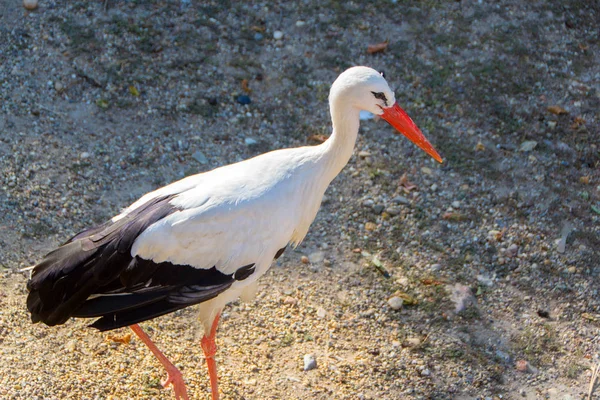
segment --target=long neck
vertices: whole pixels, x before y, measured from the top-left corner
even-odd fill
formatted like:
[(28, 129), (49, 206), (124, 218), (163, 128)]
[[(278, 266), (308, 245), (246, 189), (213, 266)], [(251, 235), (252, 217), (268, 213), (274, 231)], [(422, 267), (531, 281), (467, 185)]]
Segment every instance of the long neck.
[(328, 182), (334, 179), (348, 162), (353, 152), (359, 128), (359, 110), (345, 102), (339, 97), (333, 97), (330, 102), (330, 106), (333, 129), (332, 134), (328, 140), (321, 145), (323, 150), (323, 161), (324, 165), (323, 176), (327, 178)]

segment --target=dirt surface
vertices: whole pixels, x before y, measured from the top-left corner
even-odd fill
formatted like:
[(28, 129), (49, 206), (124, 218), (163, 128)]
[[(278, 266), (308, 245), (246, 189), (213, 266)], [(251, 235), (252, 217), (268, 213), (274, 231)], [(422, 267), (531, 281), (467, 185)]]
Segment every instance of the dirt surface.
[[(18, 0), (0, 1), (0, 399), (173, 398), (172, 390), (159, 387), (164, 372), (141, 342), (118, 343), (129, 333), (125, 329), (105, 335), (85, 327), (90, 321), (74, 320), (55, 328), (31, 324), (25, 306), (27, 273), (17, 272), (80, 230), (109, 218), (144, 193), (182, 177), (279, 148), (311, 144), (311, 135), (329, 135), (328, 86), (349, 65), (367, 65), (384, 71), (399, 101), (446, 160), (439, 166), (381, 121), (364, 120), (353, 158), (332, 186), (304, 244), (284, 255), (264, 278), (256, 301), (228, 306), (219, 329), (217, 358), (223, 399), (587, 399), (592, 368), (600, 362), (600, 7), (598, 1), (480, 1), (278, 2), (120, 1), (39, 1), (39, 8), (29, 13)], [(142, 325), (183, 371), (193, 399), (208, 399), (210, 395), (193, 307)], [(318, 368), (303, 372), (303, 356), (313, 354)], [(385, 51), (369, 55), (367, 46), (389, 40)], [(599, 388), (590, 398), (600, 399)]]

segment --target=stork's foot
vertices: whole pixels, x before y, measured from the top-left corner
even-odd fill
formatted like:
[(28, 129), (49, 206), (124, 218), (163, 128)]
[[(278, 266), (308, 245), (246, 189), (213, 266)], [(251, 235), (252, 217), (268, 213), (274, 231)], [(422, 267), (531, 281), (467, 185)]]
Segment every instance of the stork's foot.
[(166, 379), (162, 382), (162, 385), (165, 389), (168, 385), (172, 385), (175, 393), (176, 400), (189, 400), (184, 380), (181, 373), (162, 353), (151, 340), (145, 332), (136, 324), (129, 326), (140, 339), (151, 351), (164, 367), (168, 375)]
[(167, 378), (162, 381), (161, 383), (164, 388), (166, 388), (170, 385), (172, 385), (175, 395), (176, 400), (189, 400), (185, 383), (183, 377), (181, 373), (177, 368), (173, 367), (174, 368), (167, 368)]

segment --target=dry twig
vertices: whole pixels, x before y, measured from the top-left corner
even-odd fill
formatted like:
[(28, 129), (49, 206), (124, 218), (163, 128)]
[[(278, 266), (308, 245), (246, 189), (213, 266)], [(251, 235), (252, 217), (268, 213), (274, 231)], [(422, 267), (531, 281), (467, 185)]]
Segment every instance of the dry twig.
[(600, 362), (592, 369), (592, 373), (588, 394), (588, 399), (586, 400), (591, 400), (596, 385), (596, 381), (597, 381), (600, 375)]

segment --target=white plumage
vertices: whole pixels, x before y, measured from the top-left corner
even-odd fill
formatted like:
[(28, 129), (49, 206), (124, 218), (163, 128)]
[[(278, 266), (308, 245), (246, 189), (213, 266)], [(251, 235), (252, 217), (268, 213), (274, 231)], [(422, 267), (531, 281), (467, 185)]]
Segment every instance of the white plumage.
[[(359, 128), (359, 111), (366, 110), (381, 116), (441, 163), (441, 159), (410, 119), (395, 103), (394, 94), (380, 73), (366, 67), (354, 67), (342, 73), (332, 86), (329, 99), (333, 126), (332, 136), (321, 145), (274, 151), (251, 159), (186, 178), (147, 194), (103, 226), (83, 232), (47, 256), (33, 271), (28, 302), (33, 320), (52, 325), (65, 322), (69, 317), (101, 317), (93, 326), (103, 330), (129, 325), (152, 350), (166, 367), (177, 398), (187, 398), (184, 384), (178, 372), (151, 344), (136, 323), (193, 304), (200, 304), (199, 316), (206, 332), (202, 344), (208, 361), (214, 400), (218, 398), (214, 360), (214, 335), (219, 313), (229, 301), (254, 294), (258, 280), (268, 269), (273, 261), (289, 244), (296, 245), (302, 241), (316, 215), (326, 189), (351, 157)], [(67, 284), (66, 288), (54, 289), (62, 278)]]

